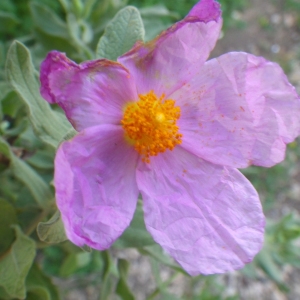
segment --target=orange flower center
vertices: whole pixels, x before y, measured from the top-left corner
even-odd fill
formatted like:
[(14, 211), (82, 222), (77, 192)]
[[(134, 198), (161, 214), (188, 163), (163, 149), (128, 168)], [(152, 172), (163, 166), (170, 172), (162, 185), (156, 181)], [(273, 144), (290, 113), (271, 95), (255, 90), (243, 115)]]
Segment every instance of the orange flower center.
[(125, 131), (125, 137), (134, 147), (137, 152), (142, 155), (142, 161), (149, 163), (150, 161), (150, 156), (155, 156), (159, 153), (163, 153), (168, 149), (173, 150), (175, 146), (182, 143), (182, 134), (178, 133), (179, 129), (176, 123), (180, 116), (180, 107), (175, 106), (175, 101), (170, 99), (164, 100), (164, 94), (159, 99), (154, 92), (152, 91), (144, 95), (139, 95), (139, 100), (136, 102), (132, 102), (126, 105), (123, 118), (121, 124)]

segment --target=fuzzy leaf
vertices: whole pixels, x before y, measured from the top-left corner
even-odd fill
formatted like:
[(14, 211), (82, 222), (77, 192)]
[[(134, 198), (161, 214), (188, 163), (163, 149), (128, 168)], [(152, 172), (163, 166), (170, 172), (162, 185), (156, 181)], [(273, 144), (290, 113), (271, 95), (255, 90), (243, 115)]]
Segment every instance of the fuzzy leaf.
[(38, 82), (35, 75), (35, 70), (32, 63), (30, 52), (22, 43), (15, 41), (12, 44), (8, 52), (6, 69), (7, 73), (7, 76), (15, 90), (27, 106), (29, 117), (36, 134), (40, 138), (45, 142), (56, 148), (62, 140), (66, 133), (70, 130), (71, 126), (63, 114), (53, 111), (48, 104), (40, 95)]
[(16, 212), (14, 208), (9, 202), (5, 200), (0, 198), (0, 255), (9, 249), (9, 248), (13, 242), (15, 237), (15, 233), (11, 225), (17, 224), (17, 217)]
[(120, 277), (117, 284), (116, 288), (116, 292), (120, 297), (123, 300), (133, 300), (135, 299), (127, 283), (127, 275), (129, 267), (129, 262), (123, 259), (119, 259), (118, 262), (118, 269)]
[(283, 275), (280, 269), (273, 259), (270, 249), (268, 249), (268, 246), (265, 246), (258, 254), (256, 257), (256, 261), (258, 265), (266, 274), (269, 278), (276, 282), (276, 283), (280, 289), (287, 291), (287, 287), (284, 282)]
[(104, 300), (109, 300), (112, 292), (115, 280), (116, 274), (114, 274), (114, 264), (112, 258), (107, 250), (100, 253), (102, 254), (101, 255), (104, 266), (103, 264), (103, 270), (101, 286), (100, 295), (99, 299)]
[(40, 269), (36, 264), (33, 264), (33, 265), (28, 274), (26, 281), (26, 285), (28, 293), (27, 294), (26, 300), (31, 300), (29, 299), (36, 300), (57, 300), (61, 299), (60, 297), (57, 289), (51, 281)]
[(7, 32), (5, 33), (12, 31), (19, 22), (19, 20), (12, 14), (1, 11), (0, 12), (0, 24), (1, 24), (0, 28), (0, 32)]
[(26, 291), (25, 284), (26, 277), (34, 259), (35, 255), (35, 242), (31, 239), (25, 235), (23, 233), (18, 226), (15, 227), (16, 235), (16, 239), (11, 248), (4, 256), (0, 258), (0, 285), (8, 295), (12, 298), (24, 299), (26, 295)]
[(38, 3), (36, 2), (31, 2), (30, 5), (31, 14), (34, 21), (37, 27), (38, 27), (44, 32), (48, 34), (53, 36), (57, 36), (63, 38), (69, 38), (67, 27), (65, 23), (50, 9), (46, 6)]
[[(53, 168), (54, 155), (53, 151), (49, 151), (50, 149), (46, 149), (41, 150), (37, 150), (36, 153), (27, 159), (26, 162), (35, 167), (41, 169), (48, 170), (52, 170)], [(51, 150), (53, 150), (52, 147)]]
[(77, 253), (70, 253), (67, 257), (62, 264), (60, 269), (59, 274), (62, 277), (67, 277), (71, 275), (81, 268), (82, 268), (86, 266), (90, 263), (92, 256), (91, 257), (91, 252), (81, 252)]
[(106, 27), (105, 31), (103, 35), (100, 39), (97, 48), (96, 54), (97, 58), (106, 58), (112, 60), (116, 60), (118, 56), (119, 56), (126, 52), (132, 48), (136, 41), (144, 39), (144, 35), (145, 33), (143, 23), (139, 12), (136, 8), (131, 6), (127, 6), (118, 12), (112, 20)]
[(38, 204), (42, 205), (47, 202), (54, 198), (50, 188), (42, 178), (38, 175), (34, 169), (33, 169), (27, 164), (22, 160), (17, 157), (10, 148), (9, 144), (0, 137), (0, 152), (10, 160), (10, 165), (16, 178), (25, 184)]
[(148, 246), (138, 249), (138, 250), (142, 255), (146, 255), (153, 258), (157, 261), (173, 269), (174, 270), (179, 272), (183, 274), (186, 274), (186, 272), (174, 262), (173, 261), (169, 256), (165, 254), (160, 246), (156, 244), (157, 245)]
[(37, 229), (37, 233), (41, 241), (48, 243), (59, 243), (67, 240), (66, 234), (65, 233), (64, 226), (61, 219), (61, 215), (59, 211), (56, 211), (56, 212), (51, 218), (49, 221), (39, 223)]

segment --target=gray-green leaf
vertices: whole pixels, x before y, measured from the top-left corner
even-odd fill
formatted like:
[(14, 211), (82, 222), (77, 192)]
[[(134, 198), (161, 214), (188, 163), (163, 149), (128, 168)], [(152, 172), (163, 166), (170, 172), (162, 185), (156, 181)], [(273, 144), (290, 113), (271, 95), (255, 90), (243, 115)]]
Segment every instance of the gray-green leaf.
[(10, 165), (14, 173), (15, 177), (26, 185), (30, 191), (32, 195), (38, 204), (42, 205), (53, 199), (53, 195), (50, 188), (42, 178), (38, 175), (34, 169), (33, 169), (26, 163), (15, 155), (11, 149), (8, 143), (0, 137), (0, 152), (10, 160)]
[(105, 31), (103, 35), (100, 39), (97, 48), (96, 52), (97, 58), (106, 58), (112, 60), (116, 60), (118, 56), (119, 56), (131, 49), (135, 42), (139, 40), (143, 40), (145, 32), (142, 20), (139, 12), (136, 8), (131, 6), (127, 6), (118, 12), (112, 20), (106, 27)]
[(33, 264), (28, 274), (26, 281), (27, 293), (26, 300), (60, 300), (61, 298), (58, 291), (56, 286), (52, 283), (50, 278), (46, 276), (43, 272), (38, 266), (37, 264)]
[(14, 28), (20, 21), (12, 14), (1, 11), (0, 12), (0, 24), (1, 24), (0, 28), (0, 32), (8, 32)]
[(19, 227), (15, 227), (16, 233), (16, 239), (8, 253), (0, 259), (0, 285), (11, 298), (24, 299), (26, 295), (26, 291), (25, 284), (26, 277), (34, 259), (35, 255), (35, 242), (31, 239), (22, 233)]
[(64, 226), (61, 219), (61, 215), (59, 211), (55, 211), (57, 212), (52, 216), (50, 220), (46, 222), (42, 222), (38, 224), (37, 231), (38, 237), (39, 235), (40, 240), (49, 243), (59, 243), (64, 241), (67, 240), (66, 234), (65, 233)]
[(35, 76), (35, 70), (32, 63), (30, 52), (22, 43), (15, 41), (12, 44), (8, 52), (6, 70), (8, 78), (13, 87), (27, 107), (30, 120), (36, 134), (43, 141), (56, 148), (63, 139), (66, 133), (70, 131), (71, 126), (63, 114), (53, 111), (48, 104), (40, 95), (38, 82)]
[(11, 228), (12, 225), (17, 224), (17, 216), (16, 212), (14, 208), (9, 202), (5, 200), (0, 198), (0, 255), (9, 249), (14, 240), (15, 236), (15, 232), (14, 232), (13, 228)]
[(50, 9), (46, 6), (38, 3), (36, 2), (31, 2), (30, 4), (30, 8), (32, 16), (37, 27), (38, 27), (44, 32), (50, 35), (65, 38), (69, 38), (67, 27), (65, 23), (55, 14), (55, 12)]
[(116, 293), (119, 295), (122, 300), (133, 300), (135, 299), (132, 292), (129, 287), (127, 283), (127, 275), (129, 267), (129, 262), (123, 259), (119, 259), (118, 262), (118, 268), (120, 277), (117, 283), (116, 289)]
[(173, 269), (174, 270), (184, 274), (186, 274), (186, 272), (181, 268), (167, 255), (163, 252), (162, 248), (158, 245), (150, 245), (152, 246), (147, 246), (143, 248), (138, 249), (138, 250), (142, 255), (146, 255), (151, 257), (155, 259), (157, 261)]

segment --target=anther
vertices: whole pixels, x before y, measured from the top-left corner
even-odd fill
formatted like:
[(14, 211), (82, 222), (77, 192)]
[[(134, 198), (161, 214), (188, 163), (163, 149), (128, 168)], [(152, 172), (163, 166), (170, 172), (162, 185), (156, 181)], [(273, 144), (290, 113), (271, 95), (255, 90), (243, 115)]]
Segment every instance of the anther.
[(143, 162), (150, 163), (150, 156), (155, 156), (166, 151), (168, 149), (173, 150), (176, 145), (181, 144), (182, 140), (182, 134), (179, 133), (179, 127), (175, 124), (180, 117), (180, 107), (175, 106), (175, 101), (171, 99), (164, 100), (164, 95), (158, 98), (154, 92), (150, 90), (149, 94), (139, 95), (139, 101), (127, 104), (121, 124), (124, 129), (126, 139), (130, 141), (130, 143), (134, 145), (135, 150), (142, 155)]

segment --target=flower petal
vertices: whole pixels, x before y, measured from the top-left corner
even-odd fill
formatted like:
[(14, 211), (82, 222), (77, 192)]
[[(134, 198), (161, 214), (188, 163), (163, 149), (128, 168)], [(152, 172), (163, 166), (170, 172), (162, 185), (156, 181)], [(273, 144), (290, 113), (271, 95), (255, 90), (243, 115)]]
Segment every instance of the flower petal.
[(213, 0), (203, 0), (194, 6), (187, 17), (160, 34), (157, 38), (145, 44), (141, 43), (137, 43), (129, 52), (118, 58), (118, 61), (128, 68), (136, 81), (139, 94), (144, 94), (152, 90), (159, 96), (164, 93), (167, 97), (173, 91), (177, 89), (181, 86), (197, 72), (207, 59), (217, 40), (222, 26), (221, 12), (219, 3)]
[(181, 108), (181, 119), (177, 122), (183, 137), (182, 147), (208, 161), (218, 164), (241, 168), (251, 164), (269, 167), (279, 163), (284, 159), (286, 144), (292, 142), (300, 133), (300, 100), (294, 88), (288, 81), (281, 68), (276, 64), (246, 53), (228, 53), (206, 63), (198, 74), (187, 84), (171, 96)]
[(91, 126), (110, 123), (111, 124), (119, 124), (122, 117), (122, 109), (126, 102), (134, 100), (138, 98), (135, 85), (133, 79), (125, 68), (118, 63), (102, 59), (102, 60), (89, 61), (78, 65), (69, 59), (62, 53), (55, 51), (51, 51), (41, 65), (41, 72), (40, 76), (41, 84), (41, 95), (50, 103), (57, 103), (65, 112), (67, 117), (75, 128), (79, 131)]
[(79, 246), (87, 245), (98, 250), (107, 249), (122, 233), (130, 223), (134, 213), (138, 196), (138, 191), (135, 176), (135, 172), (137, 161), (137, 154), (133, 147), (127, 145), (123, 139), (123, 131), (120, 126), (112, 125), (101, 125), (86, 129), (69, 141), (62, 143), (58, 150), (55, 160), (55, 182), (57, 206), (61, 212), (67, 236), (75, 244)]
[(152, 234), (155, 241), (168, 253), (191, 275), (221, 273), (241, 268), (247, 263), (249, 263), (261, 248), (263, 240), (265, 222), (260, 202), (256, 191), (246, 178), (238, 170), (212, 164), (200, 159), (181, 148), (177, 147), (171, 152), (166, 152), (156, 157), (151, 158), (151, 164), (142, 163), (138, 166), (137, 177), (138, 186), (143, 196), (146, 229)]

